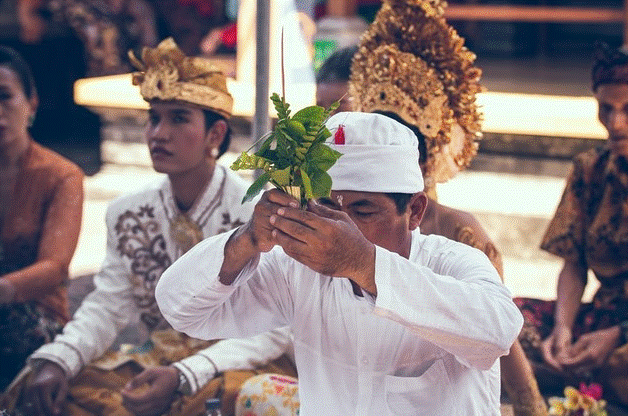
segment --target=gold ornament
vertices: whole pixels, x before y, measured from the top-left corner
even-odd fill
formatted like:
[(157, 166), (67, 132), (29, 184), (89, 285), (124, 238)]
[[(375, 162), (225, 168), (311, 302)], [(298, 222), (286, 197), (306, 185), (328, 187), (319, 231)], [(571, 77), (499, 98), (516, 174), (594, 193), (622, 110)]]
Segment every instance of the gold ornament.
[(373, 23), (363, 35), (352, 64), (349, 94), (353, 100), (354, 110), (366, 112), (382, 111), (395, 113), (408, 123), (417, 127), (426, 139), (427, 157), (423, 173), (427, 183), (445, 182), (462, 169), (468, 166), (476, 154), (481, 133), (481, 116), (475, 101), (476, 95), (481, 89), (479, 82), (481, 71), (473, 65), (476, 56), (464, 46), (464, 41), (443, 18), (446, 2), (439, 0), (385, 0)]
[(186, 252), (203, 239), (203, 233), (199, 225), (193, 221), (186, 215), (182, 213), (178, 213), (174, 218), (170, 220), (170, 236), (175, 243), (184, 253)]
[(233, 105), (233, 99), (227, 88), (225, 75), (207, 59), (196, 57), (187, 57), (178, 47), (172, 38), (167, 38), (155, 48), (143, 47), (141, 60), (136, 57), (133, 52), (129, 50), (129, 57), (132, 65), (140, 71), (133, 73), (133, 85), (140, 85), (140, 92), (146, 102), (154, 99), (163, 100), (175, 100), (190, 103), (218, 113), (226, 118), (231, 116)]

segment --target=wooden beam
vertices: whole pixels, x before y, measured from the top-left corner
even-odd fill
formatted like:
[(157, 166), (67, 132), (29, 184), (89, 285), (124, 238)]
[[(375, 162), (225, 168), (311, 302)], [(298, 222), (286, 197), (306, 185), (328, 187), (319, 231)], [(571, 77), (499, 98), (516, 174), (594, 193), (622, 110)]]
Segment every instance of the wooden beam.
[[(567, 22), (598, 23), (607, 23), (612, 22), (625, 23), (628, 10), (628, 0), (624, 0), (624, 9), (616, 8), (570, 7), (530, 6), (463, 4), (450, 4), (445, 10), (445, 18), (452, 20), (479, 21), (507, 21), (560, 23)], [(628, 40), (628, 32), (624, 35)]]

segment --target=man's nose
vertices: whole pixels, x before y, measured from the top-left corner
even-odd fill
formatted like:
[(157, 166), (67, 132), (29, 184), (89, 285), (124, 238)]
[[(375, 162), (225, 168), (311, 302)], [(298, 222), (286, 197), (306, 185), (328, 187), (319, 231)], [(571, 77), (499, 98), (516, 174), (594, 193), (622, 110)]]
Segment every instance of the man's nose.
[(152, 125), (151, 124), (147, 130), (147, 138), (154, 140), (168, 140), (170, 136), (170, 130), (166, 123), (160, 121), (156, 124)]
[(613, 131), (617, 131), (622, 130), (628, 127), (628, 118), (626, 114), (622, 111), (613, 111), (610, 116), (610, 120), (609, 126)]

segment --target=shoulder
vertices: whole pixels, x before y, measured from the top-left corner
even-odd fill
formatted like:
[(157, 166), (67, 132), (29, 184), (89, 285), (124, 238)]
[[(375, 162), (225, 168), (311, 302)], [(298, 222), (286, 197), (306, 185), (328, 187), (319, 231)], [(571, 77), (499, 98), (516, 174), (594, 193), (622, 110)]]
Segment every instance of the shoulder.
[(73, 162), (50, 149), (44, 147), (36, 142), (32, 142), (28, 158), (25, 164), (25, 169), (35, 175), (41, 176), (47, 179), (54, 179), (61, 180), (70, 177), (78, 178), (82, 180), (84, 175), (80, 167)]
[(123, 195), (116, 198), (110, 202), (107, 211), (108, 217), (118, 215), (121, 213), (131, 210), (139, 210), (143, 207), (150, 211), (154, 211), (156, 207), (160, 205), (160, 192), (168, 186), (168, 178), (164, 178), (154, 182), (135, 192)]
[(601, 146), (578, 154), (572, 159), (571, 176), (578, 178), (589, 179), (597, 176), (596, 173), (602, 173), (611, 159), (610, 157), (611, 153), (607, 146)]
[(483, 246), (487, 243), (492, 243), (485, 230), (476, 218), (470, 213), (442, 205), (440, 205), (440, 229), (444, 232), (441, 234), (450, 239), (476, 247), (479, 245)]

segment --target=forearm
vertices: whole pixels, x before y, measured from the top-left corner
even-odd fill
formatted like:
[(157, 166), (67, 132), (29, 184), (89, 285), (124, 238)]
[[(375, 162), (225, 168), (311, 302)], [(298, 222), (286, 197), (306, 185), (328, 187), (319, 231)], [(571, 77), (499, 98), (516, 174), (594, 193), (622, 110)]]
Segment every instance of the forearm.
[(555, 311), (555, 326), (562, 326), (571, 330), (573, 326), (582, 298), (586, 284), (586, 275), (587, 271), (585, 267), (573, 262), (566, 261), (559, 275), (557, 287), (557, 297)]
[(187, 378), (190, 388), (190, 394), (193, 394), (214, 378), (218, 374), (228, 370), (252, 370), (258, 367), (269, 363), (291, 349), (291, 341), (288, 328), (282, 328), (248, 338), (227, 339), (220, 341), (206, 349), (201, 351), (174, 364)]
[(496, 359), (506, 354), (520, 330), (523, 320), (507, 289), (500, 282), (496, 270), (485, 257), (478, 252), (471, 257), (466, 257), (455, 269), (448, 266), (436, 271), (413, 264), (397, 257), (390, 256), (386, 265), (385, 256), (378, 247), (376, 280), (378, 289), (375, 313), (399, 322), (423, 338), (437, 345), (456, 356), (463, 364), (484, 369), (490, 368)]
[(263, 266), (259, 264), (265, 259), (257, 256), (232, 275), (238, 277), (226, 284), (220, 281), (219, 274), (224, 262), (226, 244), (235, 231), (207, 238), (198, 244), (171, 265), (162, 275), (156, 288), (155, 296), (162, 314), (174, 329), (199, 339), (217, 339), (249, 337), (271, 329), (285, 326), (292, 311), (290, 288), (280, 268), (269, 253)]
[(237, 229), (230, 237), (225, 246), (224, 251), (224, 259), (219, 274), (221, 283), (225, 285), (231, 285), (244, 268), (260, 254), (249, 231), (248, 223)]
[(130, 319), (136, 312), (129, 292), (116, 293), (112, 287), (112, 291), (103, 291), (97, 290), (89, 294), (84, 300), (71, 321), (66, 324), (61, 334), (57, 335), (52, 343), (45, 344), (32, 355), (32, 359), (47, 359), (60, 365), (66, 373), (73, 377), (87, 364), (98, 358), (109, 349), (115, 339), (122, 329), (130, 323)]
[(7, 301), (14, 302), (25, 302), (31, 300), (40, 298), (69, 279), (68, 278), (68, 265), (52, 260), (41, 260), (29, 266), (3, 276), (3, 278), (13, 287), (13, 297)]

